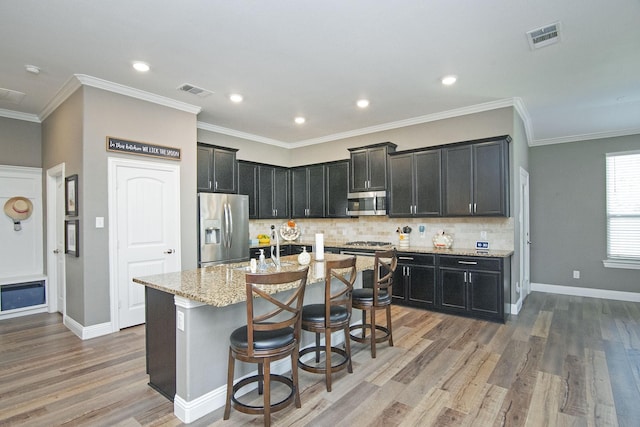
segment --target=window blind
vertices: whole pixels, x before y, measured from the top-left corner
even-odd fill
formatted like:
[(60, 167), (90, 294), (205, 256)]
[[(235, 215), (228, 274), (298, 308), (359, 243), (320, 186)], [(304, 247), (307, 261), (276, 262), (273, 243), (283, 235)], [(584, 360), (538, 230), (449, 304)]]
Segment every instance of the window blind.
[(607, 256), (611, 259), (640, 260), (640, 151), (620, 153), (608, 153), (606, 157), (607, 234)]

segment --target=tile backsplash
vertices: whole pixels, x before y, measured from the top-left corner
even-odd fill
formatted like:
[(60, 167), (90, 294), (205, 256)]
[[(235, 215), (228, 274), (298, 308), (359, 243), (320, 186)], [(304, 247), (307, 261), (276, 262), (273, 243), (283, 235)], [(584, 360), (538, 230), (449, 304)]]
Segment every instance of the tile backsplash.
[[(398, 235), (395, 230), (399, 227), (409, 226), (412, 230), (410, 234), (411, 246), (424, 247), (433, 247), (432, 237), (443, 230), (453, 236), (453, 248), (475, 248), (477, 240), (489, 242), (489, 248), (495, 250), (514, 250), (514, 223), (513, 218), (391, 218), (384, 216), (365, 216), (357, 218), (325, 219), (295, 219), (301, 232), (300, 240), (312, 242), (316, 233), (325, 233), (325, 240), (349, 241), (358, 240), (385, 241), (398, 244)], [(271, 225), (280, 226), (285, 220), (250, 220), (250, 235), (253, 239), (259, 234), (269, 234)], [(419, 232), (419, 225), (425, 225), (424, 233)]]

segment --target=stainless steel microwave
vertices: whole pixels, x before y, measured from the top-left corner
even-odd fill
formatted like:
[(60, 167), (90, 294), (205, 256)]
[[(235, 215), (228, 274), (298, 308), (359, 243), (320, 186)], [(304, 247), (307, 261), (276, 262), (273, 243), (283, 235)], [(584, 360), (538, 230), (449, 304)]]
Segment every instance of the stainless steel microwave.
[(348, 203), (347, 214), (351, 216), (382, 215), (387, 215), (386, 202), (386, 191), (373, 191), (368, 192), (348, 193)]

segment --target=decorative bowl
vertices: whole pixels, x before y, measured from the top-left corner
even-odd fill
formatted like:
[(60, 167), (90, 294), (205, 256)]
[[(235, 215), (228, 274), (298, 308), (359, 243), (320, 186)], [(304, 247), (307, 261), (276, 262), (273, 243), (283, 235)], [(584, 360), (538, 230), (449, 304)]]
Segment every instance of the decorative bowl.
[(287, 241), (292, 241), (297, 239), (300, 235), (300, 230), (298, 226), (296, 225), (292, 227), (287, 224), (288, 223), (283, 223), (280, 227), (279, 231), (282, 238)]

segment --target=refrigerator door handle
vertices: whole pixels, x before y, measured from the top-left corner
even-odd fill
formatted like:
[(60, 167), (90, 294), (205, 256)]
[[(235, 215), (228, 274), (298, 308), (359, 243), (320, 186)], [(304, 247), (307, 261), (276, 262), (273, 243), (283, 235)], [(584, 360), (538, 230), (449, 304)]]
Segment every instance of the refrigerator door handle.
[(232, 248), (233, 238), (233, 216), (230, 205), (226, 203), (227, 213), (228, 211), (227, 222), (227, 240), (228, 248)]

